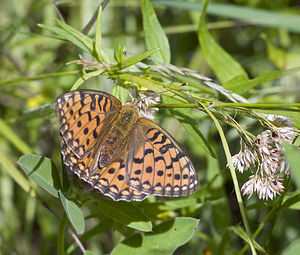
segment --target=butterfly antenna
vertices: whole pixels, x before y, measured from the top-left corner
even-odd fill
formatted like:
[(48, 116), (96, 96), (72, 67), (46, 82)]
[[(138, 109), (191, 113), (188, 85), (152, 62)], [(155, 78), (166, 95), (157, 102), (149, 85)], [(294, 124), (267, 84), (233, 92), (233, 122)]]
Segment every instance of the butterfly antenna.
[(127, 66), (129, 75), (131, 80), (134, 91), (134, 98), (128, 90), (128, 92), (133, 102), (137, 97), (137, 95), (135, 86), (130, 72), (127, 59), (127, 54), (125, 50), (124, 49), (123, 54), (125, 58), (125, 61)]

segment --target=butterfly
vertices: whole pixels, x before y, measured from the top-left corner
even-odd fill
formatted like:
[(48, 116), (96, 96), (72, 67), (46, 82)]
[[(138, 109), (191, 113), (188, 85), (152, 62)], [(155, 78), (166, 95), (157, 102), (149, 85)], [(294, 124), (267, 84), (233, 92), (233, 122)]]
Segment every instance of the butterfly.
[(172, 197), (184, 196), (189, 195), (196, 191), (198, 184), (197, 174), (191, 161), (180, 146), (171, 135), (152, 121), (140, 116), (137, 102), (123, 104), (114, 96), (104, 92), (92, 90), (78, 90), (63, 94), (56, 99), (56, 109), (59, 115), (61, 150), (64, 163), (75, 174), (113, 200), (141, 201), (149, 195)]

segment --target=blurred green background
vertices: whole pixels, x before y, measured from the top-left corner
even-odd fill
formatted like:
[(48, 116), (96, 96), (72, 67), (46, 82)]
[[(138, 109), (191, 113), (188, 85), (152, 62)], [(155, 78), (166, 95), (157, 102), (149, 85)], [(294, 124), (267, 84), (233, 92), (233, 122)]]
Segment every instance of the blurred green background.
[[(0, 254), (55, 254), (59, 252), (57, 237), (59, 230), (59, 224), (63, 211), (61, 202), (36, 186), (39, 195), (36, 199), (22, 185), (22, 180), (17, 184), (14, 180), (24, 178), (22, 170), (16, 163), (20, 156), (31, 153), (42, 155), (51, 158), (61, 173), (67, 170), (61, 164), (58, 121), (49, 104), (54, 103), (56, 97), (69, 90), (81, 74), (82, 66), (66, 63), (79, 59), (79, 54), (91, 61), (90, 55), (54, 34), (38, 26), (39, 23), (54, 27), (58, 16), (52, 1), (19, 0), (15, 1), (1, 0), (0, 5), (0, 62), (0, 200)], [(154, 226), (181, 215), (201, 220), (191, 235), (174, 254), (250, 254), (237, 229), (243, 224), (220, 139), (211, 120), (202, 111), (194, 112), (199, 128), (216, 154), (216, 158), (209, 156), (184, 129), (174, 117), (172, 112), (162, 108), (157, 115), (158, 122), (178, 140), (192, 160), (198, 172), (201, 185), (196, 194), (189, 198), (168, 200), (151, 198), (141, 203), (133, 203), (134, 207), (142, 211)], [(263, 73), (300, 67), (300, 1), (278, 0), (271, 1), (247, 0), (225, 1), (211, 1), (206, 13), (207, 28), (217, 43), (244, 68), (251, 80)], [(179, 67), (187, 67), (215, 80), (219, 83), (223, 82), (217, 67), (212, 66), (207, 54), (200, 46), (197, 33), (202, 6), (202, 1), (167, 1), (157, 0), (152, 2), (158, 19), (166, 34), (169, 41), (172, 64)], [(299, 245), (300, 214), (300, 197), (291, 184), (283, 202), (269, 201), (259, 201), (255, 195), (249, 200), (244, 197), (249, 222), (252, 233), (259, 229), (259, 234), (255, 240), (270, 254), (297, 254), (292, 251)], [(130, 0), (124, 1), (110, 0), (105, 7), (102, 16), (102, 32), (104, 49), (111, 52), (119, 45), (125, 46), (129, 56), (140, 54), (146, 50), (140, 1)], [(123, 240), (138, 232), (110, 217), (96, 205), (85, 205), (94, 191), (70, 175), (73, 191), (70, 199), (76, 201), (81, 207), (86, 220), (85, 231), (93, 229), (82, 241), (86, 249), (98, 254), (108, 254)], [(298, 103), (300, 98), (299, 73), (295, 73), (260, 85), (243, 95), (252, 103)], [(66, 23), (80, 31), (88, 24), (101, 1), (89, 0), (63, 0), (56, 3)], [(99, 76), (86, 82), (80, 87), (105, 91), (111, 93), (115, 83), (107, 77)], [(229, 126), (223, 126), (232, 155), (240, 150), (239, 134)], [(253, 135), (257, 135), (263, 128), (256, 122), (238, 115), (236, 120)], [(82, 254), (80, 249), (71, 250), (74, 239), (66, 230), (65, 247), (69, 247), (66, 254)], [(299, 128), (299, 110), (291, 114)], [(237, 174), (241, 185), (247, 180), (247, 175)], [(94, 38), (95, 33), (94, 24), (87, 35)], [(163, 251), (156, 253), (150, 250), (147, 254), (168, 254)], [(116, 204), (116, 210), (121, 210), (117, 202), (110, 202), (110, 206)], [(126, 254), (119, 252), (115, 250), (115, 254)], [(268, 112), (278, 113), (274, 109)]]

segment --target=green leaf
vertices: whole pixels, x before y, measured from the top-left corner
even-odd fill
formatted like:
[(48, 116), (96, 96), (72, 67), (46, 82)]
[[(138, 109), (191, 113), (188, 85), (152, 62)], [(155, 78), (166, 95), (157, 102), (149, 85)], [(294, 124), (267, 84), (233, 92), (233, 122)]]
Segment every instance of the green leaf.
[(27, 154), (20, 157), (18, 163), (20, 166), (31, 179), (52, 195), (58, 198), (58, 190), (60, 186), (59, 176), (56, 168), (53, 162), (49, 159), (45, 157), (38, 155), (31, 154)]
[(284, 197), (284, 199), (281, 208), (282, 209), (288, 208), (294, 210), (300, 210), (300, 199), (299, 190), (297, 190), (292, 194), (286, 194)]
[(110, 78), (114, 79), (118, 79), (126, 81), (131, 81), (131, 79), (132, 77), (133, 82), (137, 84), (142, 87), (145, 87), (157, 93), (159, 93), (165, 90), (163, 86), (164, 84), (161, 83), (157, 81), (148, 79), (149, 78), (138, 76), (133, 74), (132, 73), (130, 78), (130, 75), (129, 74), (124, 72), (125, 73), (115, 74), (109, 74)]
[(117, 44), (115, 49), (114, 52), (114, 56), (115, 60), (119, 63), (124, 61), (125, 63), (125, 54), (124, 56), (125, 47), (123, 47), (119, 44)]
[(225, 83), (237, 77), (241, 80), (246, 81), (248, 80), (247, 74), (240, 64), (236, 61), (223, 49), (222, 49), (209, 33), (206, 27), (205, 18), (205, 14), (207, 3), (206, 1), (202, 10), (198, 30), (198, 36), (202, 51), (208, 64), (217, 76), (219, 80), (223, 83)]
[(299, 254), (300, 246), (300, 240), (299, 238), (294, 241), (285, 249), (284, 250), (281, 254), (288, 255), (295, 255)]
[(166, 63), (170, 63), (170, 59), (171, 57), (170, 52), (170, 48), (169, 43), (167, 37), (162, 28), (158, 20), (150, 0), (141, 0), (141, 5), (143, 17), (143, 25), (145, 36), (146, 45), (148, 50), (156, 48), (159, 48), (159, 52), (153, 55), (153, 59), (157, 60), (157, 61)]
[(74, 36), (68, 32), (67, 32), (63, 29), (55, 26), (51, 26), (42, 24), (38, 24), (38, 26), (42, 28), (52, 32), (58, 35), (75, 45), (79, 48), (85, 51), (89, 52), (89, 48), (85, 45), (78, 39)]
[[(204, 151), (210, 155), (210, 156), (215, 157), (215, 155), (212, 149), (207, 141), (205, 137), (202, 133), (197, 122), (196, 121), (193, 117), (191, 109), (184, 108), (180, 109), (179, 108), (177, 109), (169, 109), (173, 116), (177, 118), (178, 120), (185, 129), (195, 140), (201, 147)], [(179, 103), (178, 101), (173, 98), (168, 97), (164, 96), (164, 103), (170, 104), (174, 104)]]
[(144, 235), (136, 234), (126, 239), (119, 244), (112, 250), (111, 255), (139, 255), (141, 254), (146, 255), (150, 255), (154, 254), (159, 255), (166, 255), (173, 254), (176, 249), (186, 243), (191, 239), (198, 224), (198, 220), (191, 218), (183, 217), (179, 217), (172, 220), (168, 220), (153, 228), (153, 232), (149, 233), (145, 233)]
[[(93, 55), (94, 51), (94, 44), (92, 39), (79, 31), (68, 25), (57, 19), (56, 21), (59, 26), (68, 34), (75, 38), (87, 48), (91, 55)], [(74, 44), (76, 43), (74, 42), (73, 42)], [(68, 39), (67, 37), (66, 39)]]
[[(133, 57), (128, 58), (127, 61), (122, 57), (121, 59), (120, 54), (119, 52), (117, 57), (122, 60), (123, 61), (119, 63), (111, 66), (110, 69), (110, 71), (118, 71), (131, 66), (145, 59), (153, 54), (159, 50), (157, 49), (154, 49), (147, 51), (141, 54), (137, 55)], [(122, 53), (123, 55), (123, 52)]]
[(293, 146), (289, 144), (285, 143), (286, 144), (283, 144), (284, 149), (284, 153), (290, 166), (292, 175), (295, 182), (299, 190), (300, 186), (300, 152)]
[(251, 89), (263, 83), (267, 82), (286, 76), (293, 74), (300, 71), (300, 67), (295, 68), (286, 70), (279, 70), (261, 74), (255, 78), (254, 79), (246, 80), (242, 77), (236, 77), (236, 79), (229, 81), (223, 85), (225, 88), (231, 90), (236, 93), (243, 94), (247, 92)]
[[(210, 3), (208, 7), (206, 12), (210, 14), (243, 21), (248, 22), (257, 26), (276, 28), (283, 28), (293, 32), (300, 33), (300, 26), (298, 25), (300, 22), (300, 16), (295, 14), (272, 11), (263, 9), (253, 8), (246, 6), (241, 6), (232, 4), (222, 3)], [(200, 11), (203, 9), (203, 4), (199, 2), (195, 3), (191, 2), (174, 0), (152, 0), (152, 2), (162, 5), (175, 8), (179, 8), (183, 10)]]
[(84, 253), (84, 255), (95, 255), (97, 254), (92, 251), (86, 250)]
[(122, 86), (118, 83), (114, 86), (114, 87), (112, 91), (112, 95), (116, 96), (122, 103), (123, 104), (125, 104), (127, 101), (128, 93), (127, 89)]
[(129, 227), (136, 229), (141, 231), (148, 232), (152, 230), (152, 224), (151, 222), (143, 213), (138, 207), (134, 206), (134, 204), (121, 201), (120, 202), (116, 202), (107, 200), (100, 200), (98, 201), (97, 201), (102, 212), (109, 218)]
[(102, 45), (102, 33), (101, 29), (102, 9), (102, 5), (100, 5), (99, 8), (97, 20), (96, 26), (95, 41), (95, 50), (97, 58), (98, 61), (101, 62), (108, 63), (108, 59), (103, 50)]
[(59, 189), (59, 196), (62, 203), (67, 216), (72, 225), (78, 234), (82, 234), (84, 232), (85, 224), (83, 215), (79, 207), (72, 201), (67, 199)]
[[(249, 243), (248, 236), (246, 232), (239, 226), (233, 226), (229, 228), (231, 229), (231, 230), (241, 238), (248, 243)], [(262, 253), (267, 254), (267, 253), (262, 246), (260, 246), (254, 239), (253, 242), (256, 249)]]

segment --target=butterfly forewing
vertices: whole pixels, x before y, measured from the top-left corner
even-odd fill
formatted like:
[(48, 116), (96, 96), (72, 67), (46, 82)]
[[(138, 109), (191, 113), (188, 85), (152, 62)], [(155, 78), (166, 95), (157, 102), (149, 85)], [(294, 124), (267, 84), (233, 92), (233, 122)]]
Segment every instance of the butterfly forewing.
[(79, 157), (86, 156), (91, 149), (94, 148), (98, 140), (108, 131), (107, 126), (110, 125), (113, 120), (118, 114), (122, 107), (121, 102), (111, 95), (105, 93), (88, 90), (77, 90), (79, 91), (74, 91), (61, 95), (56, 101), (56, 106), (59, 116), (61, 125), (60, 132), (68, 147)]
[(197, 174), (192, 163), (185, 153), (172, 136), (153, 122), (146, 119), (140, 119), (136, 126), (131, 147), (130, 157), (127, 161), (127, 181), (131, 187), (145, 193), (150, 194), (175, 197), (188, 195), (194, 192), (197, 188), (198, 182)]

